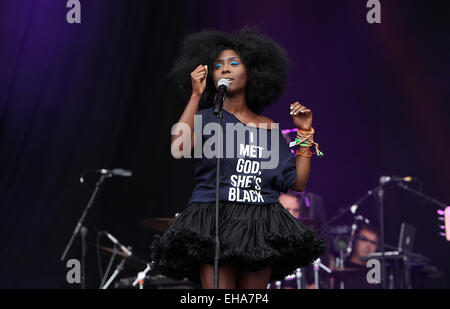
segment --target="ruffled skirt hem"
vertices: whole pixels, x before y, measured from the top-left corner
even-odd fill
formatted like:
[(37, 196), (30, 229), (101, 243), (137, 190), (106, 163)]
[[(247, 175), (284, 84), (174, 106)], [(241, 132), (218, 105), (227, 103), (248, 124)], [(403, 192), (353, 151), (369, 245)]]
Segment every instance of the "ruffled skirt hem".
[[(280, 204), (255, 205), (225, 202), (221, 202), (219, 209), (219, 229), (220, 251), (219, 267), (226, 261), (233, 261), (242, 269), (249, 271), (257, 271), (272, 266), (270, 281), (281, 280), (288, 275), (293, 273), (297, 268), (309, 265), (325, 251), (325, 244), (323, 240), (315, 235), (311, 230), (295, 218)], [(196, 283), (200, 284), (199, 269), (200, 264), (214, 264), (215, 246), (215, 203), (192, 203), (178, 217), (170, 228), (162, 236), (156, 235), (151, 246), (151, 252), (155, 271), (171, 278), (180, 280), (185, 278)]]

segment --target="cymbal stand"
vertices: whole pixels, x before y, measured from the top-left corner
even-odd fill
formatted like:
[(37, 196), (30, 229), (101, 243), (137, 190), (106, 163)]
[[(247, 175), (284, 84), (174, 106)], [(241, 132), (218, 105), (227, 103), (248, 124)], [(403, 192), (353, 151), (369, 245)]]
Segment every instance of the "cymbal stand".
[(296, 279), (297, 289), (303, 289), (304, 284), (304, 277), (302, 273), (302, 269), (301, 268), (297, 268), (295, 274)]
[(114, 244), (113, 251), (107, 268), (101, 282), (100, 287), (104, 286), (105, 282), (106, 279), (109, 274), (112, 264), (116, 256), (118, 251), (117, 247), (118, 246)]
[(146, 276), (147, 272), (151, 270), (154, 262), (150, 263), (152, 264), (147, 264), (147, 266), (144, 271), (139, 272), (136, 279), (133, 283), (132, 285), (135, 286), (139, 283), (139, 289), (143, 289), (144, 287), (144, 283)]
[(110, 278), (102, 288), (103, 289), (107, 289), (112, 282), (116, 277), (123, 269), (123, 266), (125, 262), (126, 258), (125, 256), (120, 263), (120, 264), (117, 265), (116, 269), (113, 274)]
[(319, 289), (319, 268), (321, 268), (327, 272), (329, 274), (331, 274), (332, 271), (327, 267), (323, 264), (321, 263), (321, 259), (319, 258), (313, 262), (314, 268), (314, 275), (315, 289)]

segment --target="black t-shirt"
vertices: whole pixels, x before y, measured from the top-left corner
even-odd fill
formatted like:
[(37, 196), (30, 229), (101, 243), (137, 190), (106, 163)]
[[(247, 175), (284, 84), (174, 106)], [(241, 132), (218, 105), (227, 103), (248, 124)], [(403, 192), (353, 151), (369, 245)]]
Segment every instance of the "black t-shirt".
[[(279, 128), (270, 129), (245, 125), (232, 114), (223, 109), (222, 130), (222, 150), (220, 172), (220, 201), (257, 204), (266, 204), (277, 203), (280, 192), (286, 192), (292, 187), (296, 177), (296, 169), (295, 158), (285, 140)], [(195, 126), (197, 130), (201, 128), (201, 132), (197, 132), (202, 138), (198, 139), (193, 151), (195, 159), (195, 176), (196, 184), (189, 203), (200, 202), (213, 202), (216, 198), (216, 145), (218, 130), (217, 120), (212, 107), (198, 111), (195, 118)]]

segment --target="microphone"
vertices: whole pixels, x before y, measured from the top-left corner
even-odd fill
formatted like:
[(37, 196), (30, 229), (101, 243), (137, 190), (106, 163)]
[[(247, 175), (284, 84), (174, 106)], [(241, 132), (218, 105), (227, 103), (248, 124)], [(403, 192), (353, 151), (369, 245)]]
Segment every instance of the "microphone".
[(89, 170), (83, 171), (80, 177), (80, 183), (84, 183), (84, 175), (88, 173), (97, 172), (103, 175), (109, 175), (109, 177), (115, 176), (130, 177), (132, 176), (132, 171), (119, 168), (116, 168), (111, 170), (105, 169)]
[(395, 176), (395, 175), (393, 176), (381, 176), (380, 179), (380, 184), (384, 184), (392, 181), (401, 182), (411, 182), (419, 179), (416, 177), (409, 176), (403, 177)]
[(223, 78), (218, 81), (218, 89), (215, 97), (214, 108), (214, 115), (218, 115), (222, 109), (224, 101), (225, 101), (225, 96), (226, 92), (230, 85), (230, 81), (227, 79)]
[(114, 236), (109, 233), (105, 231), (102, 232), (115, 244), (120, 247), (122, 251), (126, 253), (128, 256), (129, 257), (133, 255), (131, 251), (119, 242)]
[(102, 174), (109, 174), (113, 176), (117, 176), (128, 177), (132, 176), (132, 171), (119, 168), (116, 168), (111, 170), (103, 169), (97, 170), (97, 172), (99, 172)]

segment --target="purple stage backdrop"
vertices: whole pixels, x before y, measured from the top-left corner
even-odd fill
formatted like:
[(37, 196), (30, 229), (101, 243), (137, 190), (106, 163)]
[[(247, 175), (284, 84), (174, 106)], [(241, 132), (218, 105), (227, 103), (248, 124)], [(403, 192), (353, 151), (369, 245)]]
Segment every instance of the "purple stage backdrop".
[[(368, 23), (366, 1), (296, 0), (264, 1), (205, 1), (81, 0), (80, 23), (68, 23), (66, 0), (3, 0), (0, 4), (0, 243), (0, 288), (80, 288), (66, 282), (67, 266), (59, 259), (95, 185), (97, 174), (87, 174), (84, 185), (79, 182), (81, 172), (88, 169), (125, 168), (133, 170), (133, 178), (108, 178), (86, 220), (89, 231), (88, 244), (88, 287), (98, 287), (99, 277), (95, 247), (97, 229), (107, 230), (146, 259), (150, 256), (149, 245), (155, 232), (140, 225), (139, 220), (149, 217), (172, 217), (186, 206), (194, 185), (192, 160), (176, 160), (170, 154), (170, 128), (178, 119), (186, 104), (166, 76), (178, 52), (179, 44), (187, 34), (206, 29), (235, 31), (246, 25), (255, 25), (287, 50), (292, 63), (286, 93), (263, 113), (281, 124), (281, 128), (293, 128), (288, 106), (296, 101), (312, 109), (314, 116), (315, 139), (325, 154), (324, 158), (313, 157), (311, 174), (307, 190), (323, 197), (329, 219), (341, 208), (349, 206), (378, 184), (381, 175), (415, 176), (422, 180), (423, 193), (450, 205), (450, 143), (450, 75), (449, 10), (439, 2), (407, 0), (381, 1), (381, 23)], [(391, 184), (385, 191), (385, 241), (396, 246), (401, 221), (416, 226), (415, 252), (428, 256), (443, 276), (420, 287), (450, 287), (450, 244), (440, 234), (437, 207)], [(370, 197), (359, 208), (377, 226), (379, 218), (375, 200)], [(77, 238), (67, 258), (80, 259), (80, 242)], [(351, 224), (352, 216), (345, 215), (335, 224)], [(101, 239), (102, 245), (111, 246), (106, 239)]]

